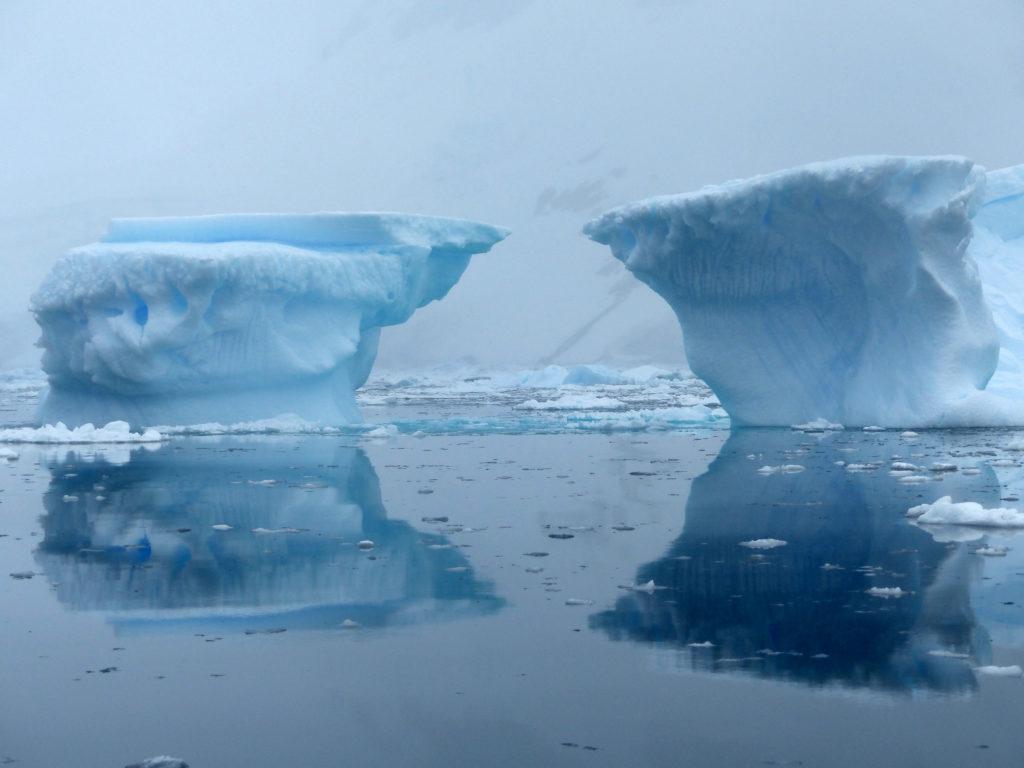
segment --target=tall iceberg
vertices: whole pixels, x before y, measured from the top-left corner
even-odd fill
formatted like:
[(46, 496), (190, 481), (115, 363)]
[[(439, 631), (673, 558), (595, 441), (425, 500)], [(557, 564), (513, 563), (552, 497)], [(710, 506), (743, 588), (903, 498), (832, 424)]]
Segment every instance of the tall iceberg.
[(819, 417), (849, 425), (923, 426), (974, 422), (990, 401), (979, 396), (997, 369), (1000, 340), (971, 251), (972, 217), (987, 206), (985, 170), (961, 157), (861, 157), (816, 164), (703, 189), (693, 193), (655, 198), (612, 210), (587, 225), (585, 234), (611, 248), (614, 255), (673, 306), (683, 328), (687, 356), (693, 371), (711, 386), (736, 425), (796, 425)]
[(987, 302), (991, 308), (999, 332), (1000, 352), (999, 365), (987, 389), (995, 394), (1024, 401), (1024, 165), (988, 172), (984, 202), (974, 219), (974, 236), (969, 251), (979, 267)]
[(366, 380), (376, 356), (380, 327), (405, 322), (417, 308), (444, 297), (461, 276), (473, 254), (485, 252), (509, 234), (505, 229), (462, 220), (388, 213), (327, 213), (306, 215), (264, 214), (113, 220), (103, 241), (72, 250), (59, 260), (32, 298), (32, 310), (42, 330), (43, 363), (50, 389), (41, 407), (40, 419), (75, 424), (123, 419), (136, 425), (250, 420), (286, 413), (333, 423), (359, 420), (353, 392)]

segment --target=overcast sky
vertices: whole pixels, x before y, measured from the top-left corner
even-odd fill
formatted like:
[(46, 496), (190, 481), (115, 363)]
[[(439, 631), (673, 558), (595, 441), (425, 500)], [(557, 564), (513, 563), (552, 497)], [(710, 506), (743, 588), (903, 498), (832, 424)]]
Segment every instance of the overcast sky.
[(680, 334), (667, 304), (629, 276), (607, 250), (578, 235), (585, 221), (612, 205), (818, 160), (853, 154), (963, 154), (991, 168), (1024, 162), (1024, 0), (815, 0), (477, 0), (97, 1), (0, 0), (0, 369), (36, 364), (36, 328), (27, 310), (28, 296), (63, 249), (99, 238), (109, 217), (255, 211), (396, 210), (478, 219), (512, 228), (512, 237), (475, 261), (449, 296), (383, 336), (380, 363), (390, 369), (471, 360), (487, 365), (562, 362), (682, 362)]

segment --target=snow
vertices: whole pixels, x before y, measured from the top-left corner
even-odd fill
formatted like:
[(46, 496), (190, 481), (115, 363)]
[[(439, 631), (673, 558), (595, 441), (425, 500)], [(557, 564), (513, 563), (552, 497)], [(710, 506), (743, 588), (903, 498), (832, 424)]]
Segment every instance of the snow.
[[(587, 225), (585, 234), (609, 247), (627, 268), (667, 300), (683, 326), (685, 349), (692, 371), (707, 381), (736, 425), (788, 426), (819, 418), (849, 426), (896, 427), (1006, 423), (1008, 409), (979, 394), (997, 368), (999, 337), (971, 254), (972, 218), (985, 201), (986, 174), (969, 160), (957, 157), (860, 157), (815, 164), (684, 194), (650, 199), (610, 211)], [(997, 231), (1020, 237), (1019, 225)], [(1014, 286), (1012, 297), (1024, 297)]]
[(60, 419), (71, 425), (124, 419), (135, 425), (252, 421), (292, 411), (307, 419), (337, 423), (359, 421), (353, 390), (363, 384), (374, 362), (381, 327), (406, 322), (416, 309), (445, 296), (461, 276), (473, 254), (485, 252), (507, 235), (507, 230), (466, 221), (399, 214), (322, 214), (302, 215), (245, 215), (113, 220), (104, 241), (74, 249), (59, 260), (32, 298), (32, 310), (42, 330), (43, 364), (51, 388), (39, 411), (43, 421)]
[(947, 525), (1002, 528), (1024, 528), (1024, 513), (1011, 508), (986, 508), (975, 502), (953, 502), (951, 496), (945, 496), (932, 503), (927, 503), (911, 507), (906, 514), (920, 525)]
[(166, 440), (162, 433), (151, 428), (141, 432), (133, 432), (126, 421), (113, 421), (97, 428), (90, 422), (71, 429), (63, 423), (49, 424), (36, 428), (24, 427), (0, 429), (0, 443), (71, 444), (155, 443)]

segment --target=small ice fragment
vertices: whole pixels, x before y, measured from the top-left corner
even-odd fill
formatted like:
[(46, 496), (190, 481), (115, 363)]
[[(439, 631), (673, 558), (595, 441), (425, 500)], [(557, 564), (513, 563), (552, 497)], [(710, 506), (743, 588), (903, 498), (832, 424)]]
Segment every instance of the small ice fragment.
[(845, 427), (841, 424), (832, 422), (820, 417), (804, 423), (790, 426), (794, 431), (813, 432), (842, 431)]
[(19, 454), (15, 451), (9, 448), (5, 447), (0, 447), (0, 460), (13, 461), (19, 459)]
[(650, 594), (654, 592), (657, 588), (653, 580), (650, 580), (645, 583), (636, 585), (631, 589), (638, 592), (644, 592)]
[(366, 432), (364, 436), (371, 438), (387, 438), (396, 436), (399, 434), (399, 430), (397, 426), (393, 424), (387, 424), (385, 425), (381, 425)]
[(259, 527), (252, 529), (252, 533), (261, 535), (284, 534), (290, 534), (299, 533), (301, 529), (285, 527), (285, 528), (270, 529), (262, 527)]
[(915, 438), (919, 436), (917, 432), (909, 430), (900, 433), (900, 437), (905, 438)]
[(353, 629), (360, 628), (362, 625), (358, 622), (351, 619), (346, 619), (341, 622), (341, 627), (345, 629)]
[(250, 480), (248, 481), (250, 485), (263, 486), (272, 486), (278, 484), (279, 481), (275, 479), (262, 479), (260, 480)]
[(1007, 547), (993, 546), (989, 546), (987, 547), (981, 547), (975, 550), (973, 554), (990, 557), (1002, 557), (1006, 556), (1009, 550)]
[(917, 523), (927, 525), (958, 525), (978, 527), (995, 527), (1024, 528), (1024, 513), (1011, 508), (985, 508), (975, 502), (952, 502), (951, 496), (945, 496), (930, 504), (923, 504), (912, 507), (906, 513), (907, 517), (916, 519)]
[(369, 550), (375, 548), (375, 543), (371, 540), (362, 540), (358, 542), (357, 547), (362, 550)]
[(787, 545), (786, 541), (773, 538), (762, 538), (740, 542), (739, 545), (751, 549), (767, 550)]
[(765, 465), (758, 469), (756, 473), (763, 475), (769, 475), (774, 474), (778, 472), (780, 468), (776, 466), (771, 466)]
[(128, 765), (124, 768), (189, 768), (189, 764), (181, 759), (163, 755), (165, 756), (158, 756), (146, 759), (140, 762)]
[(958, 467), (955, 463), (936, 462), (931, 464), (930, 469), (933, 472), (941, 473), (957, 471)]
[(867, 432), (878, 432), (885, 431), (885, 428), (880, 426), (874, 425), (864, 426), (862, 431)]
[(971, 476), (980, 474), (980, 469), (976, 468), (966, 468), (961, 471), (961, 474), (966, 475), (971, 475)]
[(898, 587), (872, 587), (865, 592), (872, 596), (886, 599), (893, 598), (899, 598), (909, 593)]
[(906, 472), (915, 472), (919, 470), (918, 466), (911, 463), (899, 461), (894, 461), (891, 466), (891, 471)]
[(941, 658), (946, 658), (965, 659), (969, 658), (969, 654), (950, 651), (943, 649), (928, 650), (928, 655)]
[(1024, 670), (1018, 665), (1001, 666), (993, 665), (978, 666), (975, 670), (977, 673), (989, 676), (1010, 677), (1020, 677), (1024, 674)]
[(75, 495), (66, 494), (62, 496), (62, 501), (66, 503), (77, 502), (79, 497)]
[(35, 576), (34, 572), (28, 571), (21, 572), (13, 572), (9, 574), (10, 577), (17, 580), (24, 580), (31, 579)]
[(696, 648), (710, 648), (715, 646), (715, 644), (709, 641), (705, 641), (703, 642), (697, 642), (689, 643), (687, 647)]
[(898, 482), (906, 484), (921, 484), (931, 481), (930, 477), (922, 475), (905, 475), (898, 478)]
[(565, 601), (566, 606), (586, 606), (593, 605), (594, 601), (590, 600), (575, 598), (570, 598)]
[(843, 566), (826, 562), (823, 566), (821, 566), (822, 570), (828, 571), (839, 570), (844, 570)]
[(446, 568), (446, 572), (455, 573), (463, 573), (469, 570), (467, 566), (454, 566)]
[(796, 464), (788, 464), (780, 466), (781, 473), (796, 473), (803, 472), (805, 468), (804, 466)]
[(220, 524), (215, 524), (211, 526), (213, 530), (220, 531), (228, 531), (233, 529), (233, 526), (226, 524), (222, 523)]

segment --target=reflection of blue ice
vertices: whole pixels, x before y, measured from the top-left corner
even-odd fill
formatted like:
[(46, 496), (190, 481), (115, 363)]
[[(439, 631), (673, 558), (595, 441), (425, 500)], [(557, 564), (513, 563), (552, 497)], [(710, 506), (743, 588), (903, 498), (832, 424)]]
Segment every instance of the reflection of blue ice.
[[(503, 605), (489, 584), (477, 580), (464, 555), (441, 535), (418, 531), (406, 522), (387, 519), (376, 474), (363, 451), (316, 438), (303, 441), (240, 441), (172, 444), (153, 452), (138, 452), (126, 466), (70, 459), (53, 466), (50, 486), (45, 496), (44, 537), (36, 556), (56, 587), (59, 600), (75, 609), (109, 611), (118, 625), (141, 627), (181, 623), (189, 626), (331, 628), (348, 619), (367, 625), (410, 623), (491, 612)], [(373, 550), (359, 550), (358, 541), (373, 540)], [(232, 525), (230, 531), (217, 531), (213, 525)]]
[[(985, 662), (990, 650), (986, 632), (978, 626), (969, 601), (969, 587), (977, 576), (978, 559), (963, 545), (940, 543), (905, 520), (905, 510), (935, 489), (901, 483), (887, 471), (892, 455), (907, 449), (896, 436), (844, 433), (821, 440), (782, 430), (746, 430), (733, 433), (706, 474), (693, 481), (683, 532), (662, 558), (639, 569), (636, 581), (666, 587), (650, 593), (628, 592), (617, 600), (613, 609), (592, 616), (591, 623), (615, 638), (687, 648), (693, 666), (715, 671), (735, 671), (820, 684), (838, 684), (894, 690), (914, 689), (959, 690), (974, 687), (971, 663)], [(990, 504), (999, 498), (990, 472), (972, 478), (949, 473), (938, 486), (942, 493)], [(756, 554), (737, 544), (757, 537), (786, 540), (786, 546)], [(797, 463), (807, 469), (795, 474), (758, 475), (759, 465)], [(886, 601), (866, 594), (871, 586), (899, 586), (910, 594)], [(882, 462), (879, 470), (847, 472), (835, 462)]]

